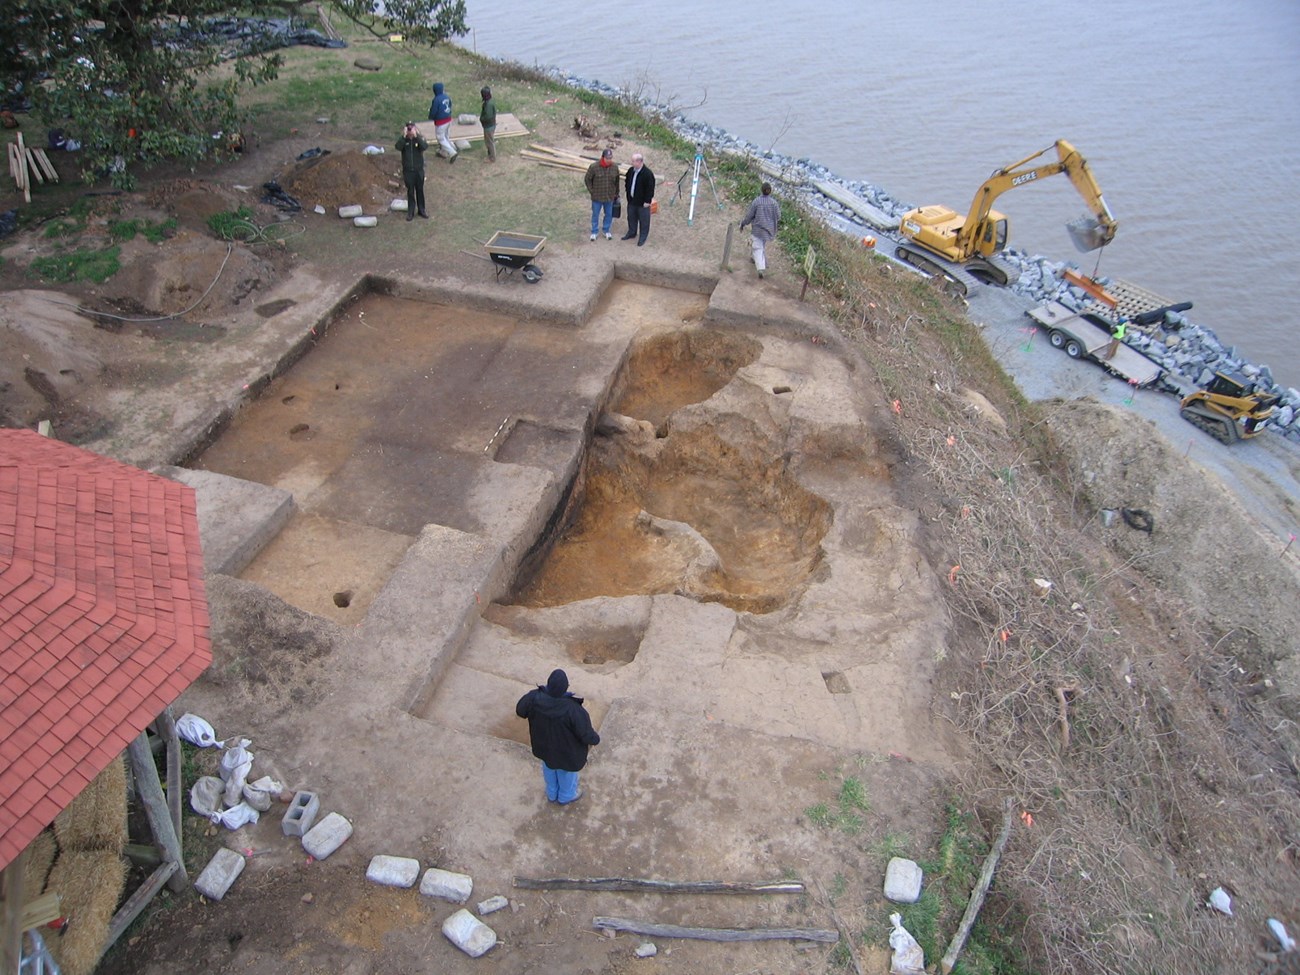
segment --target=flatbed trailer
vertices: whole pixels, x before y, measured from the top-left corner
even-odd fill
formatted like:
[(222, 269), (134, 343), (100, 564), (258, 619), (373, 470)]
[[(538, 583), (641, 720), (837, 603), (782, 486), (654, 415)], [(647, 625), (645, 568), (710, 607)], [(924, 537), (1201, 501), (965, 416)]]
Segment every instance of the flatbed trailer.
[(1094, 362), (1113, 374), (1140, 387), (1150, 386), (1160, 381), (1163, 371), (1159, 364), (1135, 349), (1121, 342), (1112, 358), (1105, 358), (1105, 353), (1111, 342), (1115, 324), (1102, 315), (1091, 311), (1075, 312), (1057, 301), (1050, 301), (1025, 313), (1045, 331), (1050, 344), (1075, 359), (1084, 359)]

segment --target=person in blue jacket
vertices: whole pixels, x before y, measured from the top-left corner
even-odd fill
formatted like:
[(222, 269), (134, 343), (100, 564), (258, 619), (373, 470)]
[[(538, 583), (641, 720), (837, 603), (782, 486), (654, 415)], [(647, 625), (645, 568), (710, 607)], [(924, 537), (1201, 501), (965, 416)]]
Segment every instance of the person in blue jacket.
[(581, 798), (578, 773), (586, 765), (589, 747), (599, 744), (600, 740), (583, 705), (583, 700), (568, 692), (569, 682), (565, 671), (557, 669), (551, 673), (545, 686), (539, 686), (522, 696), (516, 706), (517, 717), (528, 719), (532, 754), (540, 760), (548, 801), (567, 806)]
[(429, 119), (434, 122), (436, 137), (442, 152), (448, 159), (450, 163), (454, 163), (458, 152), (448, 136), (452, 120), (452, 102), (450, 96), (445, 93), (444, 85), (440, 82), (433, 84), (432, 88), (434, 96), (429, 109)]

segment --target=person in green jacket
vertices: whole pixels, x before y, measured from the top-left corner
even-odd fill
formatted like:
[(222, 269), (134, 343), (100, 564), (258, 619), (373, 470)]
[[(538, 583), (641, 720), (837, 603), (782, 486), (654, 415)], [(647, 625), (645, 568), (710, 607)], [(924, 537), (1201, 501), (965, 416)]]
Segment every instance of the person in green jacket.
[(417, 212), (420, 217), (428, 218), (425, 202), (424, 187), (425, 172), (424, 153), (429, 145), (413, 121), (406, 124), (402, 137), (396, 144), (397, 151), (401, 154), (403, 177), (407, 192), (407, 221), (413, 220)]
[(483, 130), (485, 145), (489, 162), (496, 162), (495, 140), (494, 136), (496, 125), (496, 108), (490, 88), (485, 86), (481, 90), (482, 103), (479, 118)]

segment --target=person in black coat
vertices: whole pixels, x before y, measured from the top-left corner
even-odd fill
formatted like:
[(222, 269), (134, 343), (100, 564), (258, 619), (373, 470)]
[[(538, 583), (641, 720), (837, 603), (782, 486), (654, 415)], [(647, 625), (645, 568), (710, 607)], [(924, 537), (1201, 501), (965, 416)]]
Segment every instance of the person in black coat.
[(632, 167), (627, 171), (625, 179), (627, 205), (628, 231), (621, 239), (626, 240), (636, 237), (638, 246), (644, 245), (648, 236), (651, 219), (651, 207), (654, 201), (655, 178), (651, 170), (644, 165), (642, 154), (636, 153), (632, 155)]
[(413, 121), (408, 121), (403, 131), (402, 137), (396, 144), (397, 151), (401, 154), (403, 175), (407, 193), (407, 221), (413, 220), (418, 212), (419, 217), (428, 218), (425, 203), (424, 183), (425, 179), (424, 154), (427, 148), (427, 142)]
[(581, 798), (578, 773), (586, 765), (589, 747), (599, 744), (600, 740), (583, 705), (583, 700), (570, 693), (567, 675), (561, 668), (550, 673), (547, 684), (524, 694), (516, 705), (517, 717), (528, 719), (532, 754), (542, 761), (542, 771), (548, 800), (564, 806)]

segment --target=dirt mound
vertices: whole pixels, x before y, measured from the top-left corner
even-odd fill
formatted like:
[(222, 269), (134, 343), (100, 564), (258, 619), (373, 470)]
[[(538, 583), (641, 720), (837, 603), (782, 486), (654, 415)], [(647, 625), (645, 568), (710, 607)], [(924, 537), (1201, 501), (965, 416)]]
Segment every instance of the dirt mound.
[(164, 183), (154, 188), (145, 198), (148, 204), (166, 210), (176, 219), (178, 227), (208, 233), (208, 219), (218, 213), (236, 210), (239, 206), (249, 204), (248, 195), (234, 193), (216, 184), (204, 180), (190, 179), (180, 179)]
[(385, 207), (396, 197), (404, 195), (400, 174), (400, 159), (392, 154), (368, 155), (358, 149), (335, 152), (299, 162), (281, 176), (280, 182), (285, 190), (309, 209), (319, 204), (329, 210), (348, 205), (362, 205), (368, 212), (377, 207)]
[(189, 310), (206, 321), (227, 313), (251, 294), (267, 287), (279, 278), (277, 263), (282, 258), (269, 245), (257, 248), (237, 244), (232, 247), (202, 232), (182, 230), (162, 248), (138, 238), (121, 246), (123, 269), (100, 288), (100, 296), (131, 317), (178, 314)]

